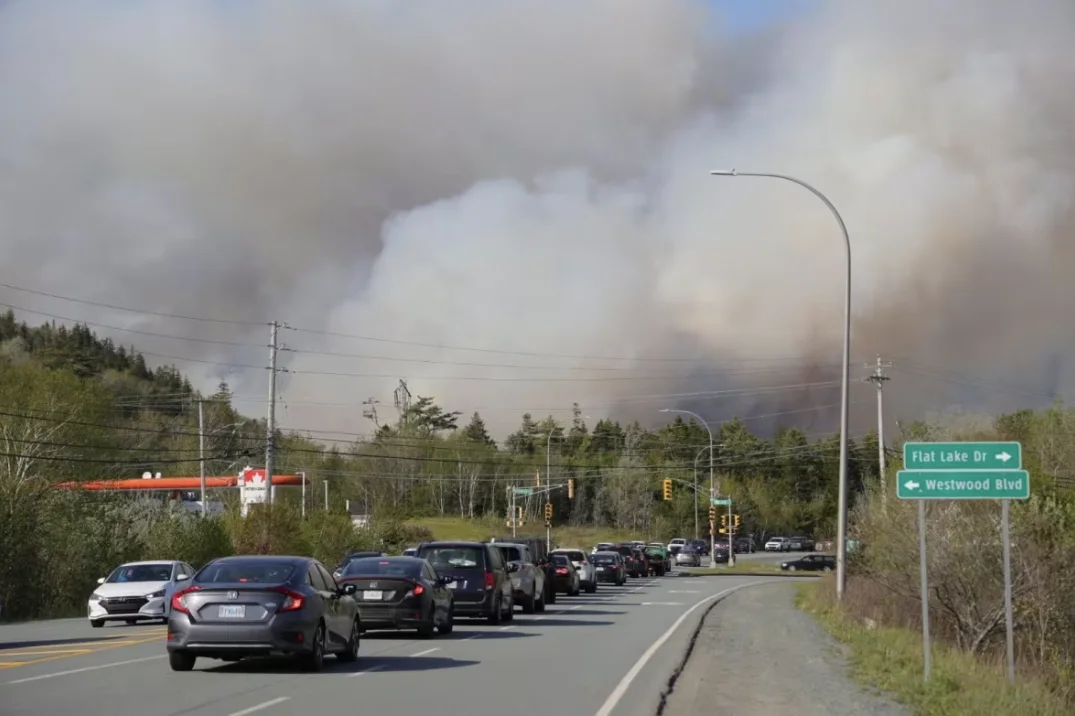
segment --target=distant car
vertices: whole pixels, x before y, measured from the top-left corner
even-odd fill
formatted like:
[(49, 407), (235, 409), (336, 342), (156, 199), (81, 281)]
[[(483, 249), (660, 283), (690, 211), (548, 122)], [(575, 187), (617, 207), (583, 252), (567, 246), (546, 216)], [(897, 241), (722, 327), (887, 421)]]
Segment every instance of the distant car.
[(647, 546), (644, 551), (644, 558), (647, 568), (648, 575), (662, 577), (666, 574), (666, 567), (667, 553), (663, 545), (659, 546)]
[(789, 549), (793, 551), (813, 551), (815, 548), (815, 542), (811, 537), (800, 535), (796, 535), (789, 538), (790, 545)]
[(674, 559), (676, 566), (693, 567), (701, 567), (701, 556), (694, 547), (685, 546), (675, 554)]
[(237, 662), (242, 657), (280, 655), (296, 657), (304, 671), (318, 671), (323, 668), (325, 654), (332, 651), (341, 662), (357, 661), (361, 625), (352, 585), (339, 586), (324, 565), (312, 558), (292, 556), (231, 556), (212, 561), (189, 580), (189, 585), (172, 596), (168, 630), (167, 649), (170, 667), (175, 671), (191, 671), (198, 656)]
[(511, 578), (515, 603), (521, 605), (524, 613), (531, 614), (545, 611), (546, 576), (544, 570), (536, 566), (534, 558), (530, 553), (528, 547), (523, 544), (498, 542), (493, 545), (499, 549), (504, 559), (510, 565), (517, 565), (515, 571), (511, 573)]
[(351, 561), (373, 557), (381, 557), (388, 556), (386, 553), (377, 551), (360, 551), (347, 554), (338, 564), (333, 572), (333, 576), (337, 578), (341, 575), (346, 567)]
[(614, 543), (604, 542), (599, 543), (593, 548), (591, 553), (595, 554), (599, 552), (608, 551), (614, 546)]
[(565, 554), (551, 553), (550, 558), (555, 568), (554, 587), (558, 593), (564, 593), (570, 596), (578, 596), (580, 592), (580, 582), (578, 574), (570, 558)]
[(790, 541), (785, 537), (773, 537), (766, 542), (763, 549), (767, 552), (777, 552), (790, 551), (791, 547)]
[(544, 602), (547, 606), (556, 603), (557, 595), (553, 588), (554, 574), (554, 569), (549, 559), (547, 539), (536, 537), (494, 537), (487, 541), (491, 543), (514, 543), (526, 545), (535, 561), (535, 565), (545, 572), (545, 587)]
[(619, 553), (623, 557), (625, 564), (625, 568), (629, 577), (637, 578), (646, 576), (646, 566), (644, 561), (640, 559), (636, 549), (629, 544), (622, 543), (610, 546), (609, 550)]
[(687, 545), (687, 540), (684, 538), (673, 538), (667, 545), (668, 550), (673, 556)]
[(452, 577), (447, 586), (454, 592), (454, 613), (457, 618), (461, 616), (483, 618), (493, 625), (512, 620), (514, 616), (514, 593), (511, 577), (518, 568), (508, 564), (494, 544), (462, 541), (424, 542), (418, 549), (418, 556), (431, 564), (439, 577)]
[(146, 561), (129, 563), (119, 566), (106, 577), (98, 579), (98, 585), (88, 599), (88, 618), (92, 627), (101, 628), (108, 621), (123, 621), (129, 624), (150, 620), (167, 621), (172, 595), (180, 585), (194, 575), (195, 571), (189, 564), (178, 561)]
[(738, 553), (754, 553), (756, 550), (756, 546), (752, 537), (740, 537), (735, 539), (735, 551)]
[(581, 549), (575, 548), (559, 548), (552, 551), (553, 555), (560, 554), (564, 554), (570, 559), (578, 574), (580, 582), (580, 587), (588, 593), (595, 593), (597, 589), (597, 583), (595, 567), (588, 559), (586, 555)]
[(338, 581), (342, 585), (354, 585), (356, 602), (362, 631), (383, 630), (416, 630), (421, 638), (431, 638), (436, 633), (451, 634), (454, 624), (454, 596), (448, 585), (453, 577), (440, 577), (425, 559), (402, 557), (365, 558), (350, 561)]
[(785, 562), (781, 564), (781, 569), (785, 571), (817, 571), (828, 572), (834, 570), (836, 566), (836, 557), (831, 555), (811, 554), (813, 555), (807, 555), (796, 560)]
[(621, 586), (626, 582), (627, 576), (623, 557), (618, 553), (611, 551), (601, 551), (590, 555), (590, 561), (594, 564), (597, 582), (609, 582), (617, 586)]
[(688, 546), (692, 547), (695, 551), (695, 552), (701, 556), (707, 556), (710, 551), (710, 542), (706, 539), (693, 539), (688, 542)]
[(664, 553), (664, 565), (666, 573), (671, 571), (673, 566), (672, 559), (673, 555), (670, 550), (668, 550), (667, 546), (660, 542), (652, 542), (647, 545), (647, 547), (658, 548)]
[(413, 547), (407, 548), (403, 551), (403, 556), (415, 557), (417, 555), (418, 549), (417, 547)]

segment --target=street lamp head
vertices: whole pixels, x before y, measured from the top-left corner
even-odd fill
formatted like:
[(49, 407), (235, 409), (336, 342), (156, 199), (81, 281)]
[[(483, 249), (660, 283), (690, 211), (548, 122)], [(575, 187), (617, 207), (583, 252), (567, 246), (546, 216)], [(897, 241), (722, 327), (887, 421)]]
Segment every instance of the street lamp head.
[(716, 176), (737, 176), (737, 171), (734, 167), (730, 169), (718, 169), (710, 170), (710, 174)]

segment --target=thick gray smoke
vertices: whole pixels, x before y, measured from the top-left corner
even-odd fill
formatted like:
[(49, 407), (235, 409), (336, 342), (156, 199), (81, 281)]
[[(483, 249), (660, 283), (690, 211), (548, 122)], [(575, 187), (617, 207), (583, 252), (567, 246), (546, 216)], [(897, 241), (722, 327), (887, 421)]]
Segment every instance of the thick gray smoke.
[[(679, 404), (714, 415), (795, 411), (837, 402), (831, 382), (839, 354), (843, 252), (833, 219), (807, 191), (774, 180), (708, 177), (713, 166), (794, 174), (819, 186), (842, 209), (854, 244), (855, 364), (880, 352), (898, 363), (891, 406), (904, 418), (955, 400), (1005, 407), (1037, 402), (1075, 387), (1072, 332), (1063, 319), (1075, 301), (1075, 134), (1075, 8), (1069, 1), (825, 2), (819, 12), (759, 36), (733, 36), (716, 25), (704, 5), (686, 0), (319, 2), (85, 2), (33, 0), (0, 8), (0, 238), (6, 283), (153, 311), (256, 321), (280, 320), (312, 332), (282, 330), (286, 426), (365, 432), (360, 402), (373, 395), (389, 410), (396, 377), (455, 410), (480, 409), (501, 433), (524, 411), (561, 416), (576, 401), (588, 415), (651, 418), (656, 407)], [(264, 345), (268, 330), (125, 314), (0, 289), (0, 300), (39, 311), (189, 337)], [(114, 334), (155, 354), (261, 367), (265, 349)], [(209, 386), (224, 377), (244, 396), (262, 392), (265, 370), (180, 361)], [(394, 339), (396, 343), (323, 335), (315, 331)], [(794, 392), (772, 386), (822, 384)], [(699, 400), (701, 392), (740, 390)]]

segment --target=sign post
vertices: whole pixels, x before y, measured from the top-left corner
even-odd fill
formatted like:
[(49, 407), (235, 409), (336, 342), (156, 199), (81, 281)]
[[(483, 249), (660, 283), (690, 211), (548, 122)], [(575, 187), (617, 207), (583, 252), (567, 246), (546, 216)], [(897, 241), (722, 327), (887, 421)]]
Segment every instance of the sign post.
[(1000, 500), (1003, 562), (1005, 616), (1008, 677), (1010, 684), (1015, 681), (1010, 541), (1010, 500), (1028, 500), (1030, 496), (1029, 473), (1022, 469), (1022, 447), (1020, 442), (906, 442), (904, 446), (904, 470), (897, 472), (897, 498), (903, 500), (918, 500), (918, 510), (924, 661), (924, 679), (929, 682), (931, 668), (926, 547), (925, 500)]

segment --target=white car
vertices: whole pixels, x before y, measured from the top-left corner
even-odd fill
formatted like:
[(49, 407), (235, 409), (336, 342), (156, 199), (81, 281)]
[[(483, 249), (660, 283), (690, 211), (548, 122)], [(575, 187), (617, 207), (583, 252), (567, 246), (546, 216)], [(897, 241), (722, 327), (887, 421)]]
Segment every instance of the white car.
[(576, 548), (559, 548), (552, 551), (551, 554), (562, 554), (568, 557), (572, 562), (579, 577), (580, 587), (588, 593), (595, 593), (597, 589), (597, 584), (596, 569), (594, 564), (590, 562), (583, 550)]
[(785, 537), (773, 537), (765, 543), (764, 548), (765, 552), (774, 551), (778, 552), (791, 550), (791, 543), (789, 539)]
[(667, 548), (670, 554), (674, 555), (680, 551), (687, 544), (687, 540), (684, 538), (674, 538), (668, 543)]
[(102, 627), (106, 621), (124, 621), (128, 624), (134, 624), (140, 621), (159, 620), (167, 621), (170, 611), (170, 601), (178, 583), (189, 580), (195, 571), (190, 565), (179, 561), (145, 561), (129, 563), (119, 566), (107, 577), (98, 579), (98, 585), (88, 600), (88, 616), (91, 626), (95, 628)]

